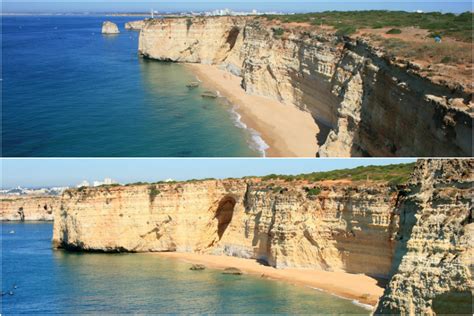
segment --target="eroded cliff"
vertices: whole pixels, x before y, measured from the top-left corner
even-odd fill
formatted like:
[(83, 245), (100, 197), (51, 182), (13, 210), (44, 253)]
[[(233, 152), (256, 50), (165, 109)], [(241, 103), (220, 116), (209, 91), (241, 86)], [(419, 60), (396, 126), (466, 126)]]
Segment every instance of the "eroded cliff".
[(61, 196), (3, 196), (0, 200), (0, 220), (9, 221), (53, 221), (53, 211), (60, 208), (61, 200)]
[[(392, 277), (377, 307), (376, 314), (422, 314), (426, 315), (441, 314), (472, 314), (472, 268), (474, 264), (474, 229), (472, 204), (473, 192), (473, 176), (474, 160), (431, 160), (418, 163), (408, 188), (401, 192), (400, 204), (396, 212), (400, 219), (400, 227), (396, 236), (397, 241), (396, 255), (393, 262)], [(454, 310), (452, 303), (457, 304)]]
[(77, 189), (67, 191), (63, 194), (61, 207), (54, 210), (53, 246), (73, 250), (114, 252), (127, 251), (133, 252), (170, 251), (225, 255), (259, 260), (277, 268), (295, 267), (359, 273), (391, 279), (375, 313), (446, 313), (444, 302), (452, 303), (454, 298), (464, 310), (470, 301), (472, 254), (472, 192), (474, 160), (419, 160), (408, 184), (397, 188), (380, 181), (354, 181), (344, 180), (311, 182), (306, 180), (285, 181), (277, 179), (264, 180), (256, 178), (196, 181)]
[[(214, 180), (210, 181), (143, 186), (113, 187), (104, 190), (92, 189), (70, 192), (64, 195), (62, 208), (55, 213), (54, 244), (59, 247), (101, 251), (170, 251), (221, 254), (263, 260), (276, 267), (295, 267), (318, 268), (337, 271), (359, 272), (385, 276), (389, 273), (394, 244), (393, 239), (394, 222), (392, 216), (398, 194), (387, 185), (334, 183), (330, 185), (322, 183), (304, 183), (292, 184), (253, 180)], [(315, 187), (321, 192), (316, 196), (309, 195), (308, 188)]]
[(248, 93), (266, 96), (296, 105), (302, 110), (311, 112), (317, 124), (330, 128), (329, 134), (318, 137), (320, 147), (317, 156), (470, 156), (472, 149), (472, 92), (461, 85), (442, 85), (422, 76), (414, 64), (394, 59), (379, 49), (373, 48), (366, 41), (339, 37), (324, 29), (307, 29), (295, 27), (277, 28), (263, 19), (238, 17), (221, 17), (217, 18), (177, 18), (147, 20), (140, 33), (139, 52), (146, 57), (164, 61), (215, 64), (242, 78), (242, 87)]

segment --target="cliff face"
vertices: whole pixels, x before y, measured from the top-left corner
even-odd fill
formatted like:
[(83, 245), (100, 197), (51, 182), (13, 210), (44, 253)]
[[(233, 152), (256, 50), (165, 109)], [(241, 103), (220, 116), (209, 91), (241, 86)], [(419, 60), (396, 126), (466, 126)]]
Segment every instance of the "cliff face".
[(216, 64), (241, 77), (243, 87), (247, 93), (267, 96), (288, 103), (295, 104), (303, 110), (310, 111), (317, 122), (330, 128), (328, 137), (320, 141), (320, 149), (317, 154), (321, 156), (471, 156), (472, 112), (471, 95), (460, 87), (442, 86), (420, 76), (413, 64), (393, 61), (385, 54), (371, 47), (365, 42), (339, 38), (325, 31), (303, 30), (296, 28), (286, 28), (283, 33), (262, 19), (250, 18), (222, 17), (208, 18), (147, 20), (140, 33), (139, 50), (143, 56), (159, 60), (181, 62)]
[(390, 281), (375, 313), (446, 313), (446, 303), (455, 301), (458, 308), (470, 308), (472, 283), (470, 268), (473, 252), (472, 193), (474, 160), (420, 160), (408, 185), (398, 190), (379, 182), (326, 181), (311, 183), (300, 181), (262, 180), (258, 179), (218, 180), (95, 188), (67, 191), (63, 194), (61, 207), (54, 209), (54, 226), (53, 243), (55, 247), (76, 250), (118, 252), (172, 251), (227, 255), (262, 260), (277, 268), (294, 267), (361, 273), (388, 278)]
[(321, 191), (318, 196), (308, 196), (307, 190), (316, 184), (294, 184), (237, 180), (226, 180), (145, 186), (115, 187), (107, 189), (90, 189), (64, 194), (62, 209), (55, 211), (54, 244), (59, 247), (103, 251), (172, 251), (220, 254), (263, 260), (276, 267), (298, 267), (319, 268), (328, 270), (358, 272), (388, 276), (394, 247), (393, 237), (395, 225), (392, 214), (396, 201), (396, 192), (391, 192), (389, 187), (372, 184), (357, 186), (346, 184), (325, 185), (317, 184)]
[(51, 196), (35, 196), (15, 197), (5, 196), (0, 199), (0, 220), (9, 221), (53, 221), (53, 211), (60, 208), (61, 201), (61, 197)]
[(474, 265), (473, 247), (474, 226), (472, 214), (473, 176), (474, 160), (451, 160), (445, 161), (433, 160), (419, 162), (407, 189), (403, 192), (397, 214), (400, 218), (400, 227), (396, 237), (398, 241), (395, 258), (392, 269), (393, 276), (378, 305), (376, 313), (385, 314), (452, 314), (456, 312), (446, 303), (455, 302), (458, 314), (472, 314), (472, 275), (470, 269)]

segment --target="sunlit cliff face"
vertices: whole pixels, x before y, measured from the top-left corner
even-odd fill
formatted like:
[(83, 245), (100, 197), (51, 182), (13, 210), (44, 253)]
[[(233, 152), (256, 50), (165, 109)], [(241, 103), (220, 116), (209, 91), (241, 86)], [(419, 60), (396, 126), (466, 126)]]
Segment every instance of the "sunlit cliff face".
[(311, 112), (317, 123), (330, 129), (329, 133), (317, 138), (320, 146), (318, 156), (470, 156), (472, 147), (472, 115), (468, 112), (471, 96), (462, 90), (434, 83), (428, 78), (423, 78), (407, 64), (396, 64), (382, 52), (361, 41), (351, 41), (320, 30), (304, 31), (289, 27), (283, 35), (276, 34), (272, 24), (259, 19), (249, 18), (223, 17), (209, 18), (148, 20), (140, 32), (139, 51), (144, 57), (166, 61), (215, 64), (242, 78), (242, 86), (247, 93), (261, 95), (294, 104), (303, 110)]

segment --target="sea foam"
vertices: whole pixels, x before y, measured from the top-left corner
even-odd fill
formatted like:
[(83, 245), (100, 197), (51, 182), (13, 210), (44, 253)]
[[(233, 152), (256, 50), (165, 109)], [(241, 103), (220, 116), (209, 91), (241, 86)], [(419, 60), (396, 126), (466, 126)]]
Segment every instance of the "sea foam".
[(250, 148), (259, 152), (263, 158), (266, 156), (266, 150), (268, 150), (269, 146), (263, 139), (260, 134), (255, 130), (247, 126), (241, 119), (241, 115), (237, 112), (237, 108), (235, 105), (231, 105), (231, 107), (229, 111), (233, 120), (235, 125), (239, 128), (244, 129), (248, 131), (250, 135), (249, 144)]

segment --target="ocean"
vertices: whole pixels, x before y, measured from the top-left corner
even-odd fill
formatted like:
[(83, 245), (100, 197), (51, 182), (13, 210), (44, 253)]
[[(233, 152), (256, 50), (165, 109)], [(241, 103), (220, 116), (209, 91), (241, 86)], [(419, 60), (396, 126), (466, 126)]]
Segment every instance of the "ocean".
[(247, 275), (238, 276), (224, 275), (218, 270), (207, 269), (202, 271), (189, 271), (190, 264), (172, 259), (146, 254), (126, 254), (72, 253), (51, 249), (52, 223), (44, 222), (21, 223), (9, 222), (2, 222), (1, 258), (2, 262), (2, 314), (35, 313), (58, 313), (63, 314), (80, 313), (170, 313), (227, 314), (231, 313), (248, 314), (361, 314), (368, 315), (369, 311), (347, 300), (313, 289), (291, 285), (286, 283)]
[[(124, 30), (124, 22), (141, 19), (134, 17), (68, 16), (3, 16), (2, 24), (3, 50), (2, 63), (3, 107), (2, 124), (3, 156), (31, 157), (220, 157), (262, 156), (265, 145), (257, 133), (246, 128), (232, 107), (225, 100), (202, 98), (203, 88), (187, 89), (186, 84), (197, 79), (184, 65), (146, 60), (138, 56), (138, 32)], [(101, 27), (104, 20), (111, 20), (119, 25), (121, 35), (101, 35)]]

